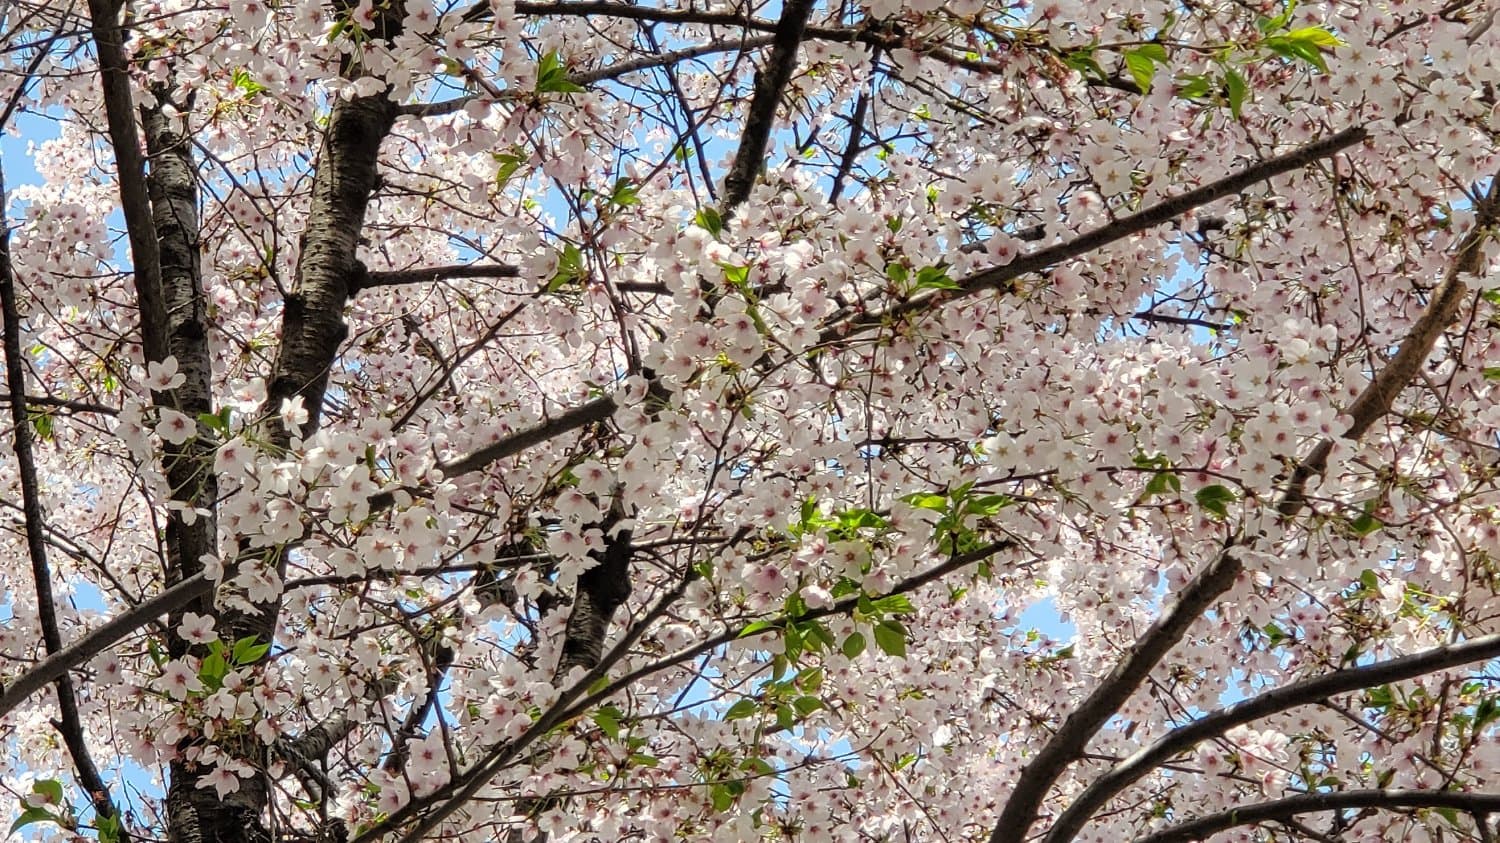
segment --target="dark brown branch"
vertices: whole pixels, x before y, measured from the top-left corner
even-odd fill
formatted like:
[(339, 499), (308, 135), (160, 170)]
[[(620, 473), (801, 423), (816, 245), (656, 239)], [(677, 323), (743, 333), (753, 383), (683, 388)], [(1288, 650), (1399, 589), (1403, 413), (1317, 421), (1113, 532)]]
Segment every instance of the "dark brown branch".
[(1369, 133), (1362, 127), (1353, 127), (1280, 156), (1252, 165), (1212, 183), (1165, 200), (1152, 207), (1122, 218), (1068, 241), (1017, 257), (1009, 263), (977, 272), (959, 280), (957, 289), (936, 291), (916, 296), (877, 311), (851, 316), (828, 326), (820, 334), (820, 343), (834, 342), (853, 334), (937, 308), (964, 297), (988, 290), (1006, 289), (1016, 279), (1082, 256), (1130, 236), (1168, 222), (1200, 206), (1243, 191), (1255, 183), (1302, 168), (1315, 161), (1332, 155), (1367, 138)]
[(1141, 311), (1133, 314), (1130, 318), (1150, 323), (1166, 324), (1190, 327), (1195, 327), (1222, 332), (1231, 330), (1234, 326), (1228, 323), (1220, 323), (1193, 317), (1188, 317), (1157, 313), (1150, 311)]
[(1232, 586), (1242, 567), (1230, 549), (1225, 549), (1185, 587), (1175, 606), (1152, 624), (1116, 666), (1069, 716), (1020, 774), (990, 837), (991, 843), (1017, 843), (1024, 840), (1048, 791), (1063, 771), (1081, 756), (1089, 740), (1139, 687), (1159, 661), (1166, 655), (1198, 617)]
[(1426, 675), (1434, 672), (1500, 656), (1500, 633), (1385, 661), (1339, 671), (1286, 685), (1219, 710), (1171, 731), (1153, 744), (1138, 751), (1091, 784), (1075, 798), (1049, 831), (1045, 843), (1064, 843), (1074, 838), (1089, 818), (1114, 796), (1164, 762), (1204, 740), (1221, 735), (1230, 729), (1291, 708), (1316, 702), (1335, 695)]
[(520, 274), (519, 267), (508, 265), (457, 264), (408, 269), (367, 272), (359, 276), (351, 287), (351, 293), (371, 288), (434, 283), (453, 279), (472, 278), (517, 278)]
[[(493, 750), (489, 756), (430, 796), (415, 800), (349, 842), (368, 843), (393, 833), (434, 805), (439, 805), (401, 838), (399, 843), (415, 843), (470, 799), (531, 744), (559, 724), (579, 716), (593, 706), (646, 677), (684, 663), (731, 642), (781, 632), (784, 620), (767, 626), (754, 622), (734, 627), (666, 657), (627, 672), (590, 693), (584, 693), (605, 678), (609, 666), (616, 663), (642, 634), (697, 578), (689, 574), (655, 604), (608, 653), (598, 665), (578, 680), (521, 736)], [(954, 557), (902, 582), (880, 597), (909, 593), (1016, 546), (1007, 539)], [(850, 613), (857, 607), (860, 598), (856, 595), (802, 615), (796, 620), (803, 621)]]
[(169, 354), (166, 332), (167, 310), (162, 290), (160, 250), (145, 179), (145, 167), (139, 144), (128, 66), (123, 49), (123, 38), (117, 18), (119, 6), (110, 0), (89, 0), (92, 32), (97, 54), (108, 130), (116, 162), (122, 213), (125, 219), (141, 322), (143, 347), (147, 361), (161, 361)]
[(1481, 816), (1500, 812), (1500, 794), (1493, 794), (1447, 791), (1401, 790), (1360, 790), (1306, 794), (1234, 808), (1178, 824), (1161, 831), (1138, 838), (1135, 843), (1184, 843), (1188, 841), (1203, 840), (1221, 831), (1268, 822), (1280, 822), (1302, 814), (1369, 808), (1388, 811), (1410, 809), (1451, 809)]
[(625, 603), (632, 591), (630, 564), (634, 553), (631, 530), (616, 528), (626, 516), (621, 496), (617, 493), (612, 499), (607, 517), (598, 525), (604, 535), (604, 547), (593, 555), (597, 563), (579, 576), (575, 598), (565, 629), (562, 654), (556, 674), (558, 678), (566, 677), (573, 668), (593, 669), (601, 662), (608, 628), (616, 611)]
[[(681, 61), (721, 52), (756, 49), (770, 44), (774, 37), (766, 35), (742, 39), (716, 41), (639, 57), (588, 70), (577, 71), (569, 74), (568, 79), (575, 84), (585, 86), (622, 77), (629, 74), (659, 67), (668, 67)], [(481, 98), (480, 94), (469, 94), (437, 102), (405, 104), (398, 107), (398, 114), (422, 117), (444, 116), (460, 110), (468, 104)], [(507, 100), (513, 98), (516, 92), (505, 92)]]
[[(28, 394), (22, 398), (27, 406), (51, 407), (81, 413), (89, 413), (110, 416), (115, 416), (120, 411), (116, 408), (89, 402), (57, 398), (49, 396)], [(0, 397), (0, 404), (8, 404), (12, 402), (13, 395), (3, 393)]]
[[(991, 843), (1009, 843), (1025, 839), (1053, 782), (1080, 756), (1087, 742), (1139, 687), (1200, 614), (1232, 586), (1243, 567), (1230, 544), (1184, 587), (1176, 605), (1153, 624), (1102, 682), (1064, 722), (1022, 772), (991, 834)], [(1462, 241), (1444, 279), (1389, 365), (1385, 366), (1347, 410), (1352, 422), (1343, 437), (1356, 440), (1390, 410), (1392, 402), (1430, 351), (1439, 333), (1453, 321), (1465, 291), (1462, 276), (1479, 272), (1483, 244), (1491, 236), (1499, 205), (1500, 178), (1493, 180), (1490, 193), (1478, 203), (1475, 222)], [(1297, 466), (1283, 488), (1276, 509), (1282, 517), (1291, 519), (1306, 506), (1306, 485), (1325, 470), (1334, 442), (1324, 438)], [(1248, 537), (1247, 545), (1260, 537)]]
[(113, 618), (22, 673), (0, 691), (0, 717), (4, 717), (29, 697), (73, 668), (98, 655), (126, 636), (156, 619), (212, 592), (216, 584), (202, 575), (198, 575), (175, 585)]
[(754, 92), (734, 160), (724, 182), (725, 190), (720, 209), (721, 215), (727, 220), (748, 197), (757, 175), (765, 163), (765, 153), (785, 88), (797, 63), (797, 53), (815, 0), (789, 0), (784, 4), (781, 17), (776, 27), (772, 49), (764, 67), (755, 73)]
[[(616, 411), (617, 405), (612, 397), (604, 396), (567, 411), (534, 427), (518, 432), (457, 459), (440, 465), (440, 469), (446, 477), (456, 477), (481, 469), (495, 461), (520, 453), (530, 447), (568, 432), (608, 418)], [(373, 509), (380, 495), (371, 499)]]
[[(10, 228), (6, 220), (0, 218), (0, 320), (3, 324), (3, 344), (6, 362), (6, 383), (11, 395), (22, 397), (10, 403), (13, 447), (21, 491), (26, 543), (37, 604), (37, 614), (45, 652), (52, 657), (64, 649), (56, 612), (56, 600), (52, 588), (52, 575), (46, 552), (47, 538), (40, 486), (34, 458), (31, 423), (25, 398), (26, 378), (20, 338), (20, 311), (10, 251)], [(121, 818), (90, 752), (71, 676), (65, 672), (56, 678), (59, 717), (54, 722), (72, 759), (78, 782), (83, 788), (101, 820), (120, 823)], [(7, 206), (3, 170), (0, 170), (0, 214)]]

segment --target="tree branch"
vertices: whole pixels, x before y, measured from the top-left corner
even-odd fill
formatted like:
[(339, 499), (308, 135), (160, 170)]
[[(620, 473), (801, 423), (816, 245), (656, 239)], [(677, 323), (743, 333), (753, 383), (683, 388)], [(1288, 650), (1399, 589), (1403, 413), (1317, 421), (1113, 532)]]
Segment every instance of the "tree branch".
[[(1024, 840), (1053, 782), (1080, 756), (1086, 744), (1142, 683), (1198, 616), (1232, 586), (1243, 567), (1230, 544), (1185, 586), (1175, 606), (1153, 624), (1102, 682), (1064, 722), (1023, 771), (992, 832), (991, 843)], [(1460, 242), (1457, 254), (1430, 303), (1391, 360), (1346, 411), (1353, 419), (1343, 438), (1356, 440), (1390, 409), (1391, 403), (1429, 353), (1438, 335), (1454, 318), (1465, 291), (1461, 276), (1479, 272), (1483, 247), (1496, 220), (1500, 179), (1493, 179), (1490, 193), (1477, 204), (1474, 225)], [(1323, 439), (1301, 460), (1284, 486), (1275, 511), (1286, 520), (1296, 516), (1306, 504), (1306, 488), (1312, 477), (1324, 471), (1333, 448), (1332, 439)]]
[(1419, 809), (1452, 809), (1480, 816), (1500, 811), (1500, 794), (1472, 793), (1449, 791), (1394, 790), (1361, 790), (1306, 794), (1231, 809), (1175, 825), (1163, 830), (1137, 839), (1134, 843), (1183, 843), (1187, 841), (1202, 840), (1218, 832), (1269, 821), (1283, 821), (1300, 814), (1337, 811), (1358, 808), (1372, 808), (1380, 810)]
[(1121, 762), (1078, 795), (1049, 831), (1045, 843), (1064, 843), (1074, 838), (1090, 817), (1113, 797), (1163, 762), (1209, 738), (1221, 735), (1237, 726), (1302, 705), (1313, 703), (1334, 695), (1422, 676), (1437, 671), (1500, 656), (1500, 633), (1378, 663), (1347, 669), (1289, 684), (1219, 710), (1174, 730)]
[(380, 287), (433, 283), (452, 279), (469, 278), (516, 278), (520, 276), (520, 267), (509, 265), (457, 264), (399, 270), (375, 271), (358, 276), (351, 285), (350, 294), (363, 290)]
[(128, 67), (123, 49), (123, 38), (117, 17), (119, 6), (110, 0), (88, 0), (108, 130), (116, 161), (122, 212), (125, 219), (141, 321), (143, 347), (147, 361), (161, 361), (169, 354), (166, 332), (167, 312), (161, 284), (161, 256), (145, 178), (145, 167), (140, 148)]
[(748, 197), (757, 175), (765, 165), (765, 153), (785, 88), (797, 63), (797, 53), (815, 0), (786, 0), (776, 29), (771, 53), (764, 66), (755, 75), (754, 92), (734, 160), (724, 180), (725, 192), (719, 211), (726, 221)]
[[(578, 680), (523, 734), (507, 744), (503, 744), (436, 793), (411, 802), (349, 842), (368, 843), (394, 832), (435, 804), (442, 804), (400, 839), (400, 843), (415, 843), (459, 808), (531, 744), (559, 724), (578, 717), (593, 706), (650, 675), (694, 659), (730, 642), (780, 632), (785, 618), (766, 626), (758, 621), (736, 626), (659, 660), (628, 671), (592, 693), (584, 693), (602, 680), (609, 666), (617, 662), (647, 628), (696, 578), (695, 574), (684, 577), (673, 591), (666, 594), (610, 651), (598, 665)], [(1006, 539), (950, 559), (904, 581), (874, 599), (908, 593), (1016, 546), (1014, 542)], [(796, 620), (805, 621), (851, 612), (858, 606), (860, 596), (852, 596), (799, 616)]]
[(77, 666), (101, 653), (124, 637), (157, 618), (182, 607), (212, 592), (216, 584), (201, 574), (178, 583), (155, 596), (120, 614), (35, 665), (0, 690), (0, 717), (4, 717), (28, 697)]
[[(632, 73), (676, 64), (681, 61), (720, 52), (756, 49), (770, 44), (774, 36), (764, 35), (749, 38), (717, 41), (652, 54), (618, 62), (602, 67), (570, 73), (567, 78), (575, 84), (582, 86), (619, 78)], [(469, 103), (484, 98), (479, 94), (468, 94), (437, 102), (404, 104), (398, 107), (398, 114), (421, 117), (433, 117), (447, 115), (463, 109)], [(506, 91), (506, 99), (512, 99), (517, 92)]]
[[(26, 378), (21, 346), (19, 305), (10, 249), (10, 228), (6, 220), (0, 218), (0, 320), (3, 324), (3, 344), (6, 362), (6, 382), (11, 395), (20, 397), (10, 403), (13, 445), (21, 491), (25, 535), (43, 643), (49, 657), (64, 649), (57, 618), (55, 597), (52, 590), (52, 575), (46, 552), (47, 537), (33, 448), (31, 423), (25, 398)], [(54, 722), (72, 759), (76, 776), (101, 820), (120, 824), (120, 816), (90, 751), (71, 676), (65, 671), (56, 680), (59, 717)], [(7, 206), (3, 169), (0, 169), (0, 217)], [(129, 839), (121, 824), (121, 835)]]
[[(519, 453), (534, 445), (595, 422), (608, 418), (619, 408), (612, 396), (604, 396), (585, 403), (533, 427), (513, 434), (492, 444), (481, 447), (466, 455), (450, 462), (438, 466), (447, 478), (457, 477), (483, 468), (493, 462)], [(371, 508), (376, 507), (380, 494), (372, 498)]]
[(1008, 263), (974, 273), (958, 281), (956, 289), (935, 291), (915, 296), (877, 311), (850, 316), (824, 328), (819, 337), (819, 343), (829, 343), (925, 311), (929, 311), (962, 298), (987, 290), (1007, 288), (1010, 282), (1025, 275), (1045, 270), (1059, 263), (1079, 257), (1130, 236), (1165, 223), (1202, 205), (1239, 193), (1258, 182), (1302, 168), (1315, 161), (1332, 155), (1367, 138), (1369, 133), (1362, 127), (1353, 127), (1326, 138), (1250, 166), (1214, 182), (1163, 201), (1149, 208), (1122, 218), (1068, 241), (1017, 257)]

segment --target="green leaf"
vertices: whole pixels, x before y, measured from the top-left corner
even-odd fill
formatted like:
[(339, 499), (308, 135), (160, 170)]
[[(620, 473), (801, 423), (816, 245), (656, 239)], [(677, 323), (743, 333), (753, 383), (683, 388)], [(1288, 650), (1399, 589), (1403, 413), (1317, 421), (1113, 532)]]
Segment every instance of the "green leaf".
[(1305, 62), (1326, 73), (1328, 68), (1322, 51), (1341, 46), (1344, 42), (1321, 27), (1305, 27), (1280, 35), (1273, 35), (1266, 38), (1261, 42), (1266, 49), (1289, 60)]
[(799, 627), (794, 624), (789, 624), (784, 628), (783, 640), (785, 657), (790, 661), (796, 662), (804, 650), (804, 643), (802, 633)]
[(837, 642), (830, 630), (821, 622), (814, 620), (802, 623), (801, 630), (804, 641), (808, 649), (814, 652), (822, 652), (826, 649), (831, 649)]
[(871, 600), (871, 606), (878, 612), (886, 614), (909, 614), (915, 612), (915, 607), (906, 595), (890, 595), (879, 599)]
[(1087, 78), (1102, 79), (1108, 77), (1094, 57), (1095, 47), (1088, 47), (1075, 49), (1063, 54), (1061, 57), (1064, 63)]
[(232, 86), (244, 92), (246, 99), (250, 99), (268, 90), (266, 86), (255, 81), (246, 69), (240, 68), (234, 71), (232, 75)]
[(624, 177), (617, 179), (609, 199), (610, 204), (622, 208), (628, 207), (639, 204), (638, 187), (631, 179)]
[(1144, 492), (1147, 497), (1165, 494), (1170, 491), (1180, 491), (1181, 487), (1180, 480), (1173, 471), (1159, 471), (1152, 475), (1145, 488)]
[(731, 705), (724, 715), (726, 720), (731, 721), (747, 718), (755, 714), (759, 707), (759, 702), (751, 698), (742, 699)]
[(948, 275), (946, 263), (933, 266), (924, 267), (918, 270), (914, 287), (914, 291), (919, 291), (929, 289), (954, 290), (961, 289), (960, 285)]
[(858, 657), (865, 650), (867, 643), (863, 634), (858, 632), (853, 632), (846, 638), (841, 647), (841, 651), (845, 657), (851, 660)]
[(1222, 520), (1228, 517), (1228, 506), (1239, 499), (1237, 495), (1231, 490), (1221, 485), (1211, 485), (1198, 490), (1195, 495), (1196, 502), (1203, 508)]
[(745, 287), (748, 282), (750, 270), (749, 266), (738, 266), (727, 263), (720, 263), (719, 265), (730, 285), (738, 289)]
[[(1500, 380), (1500, 367), (1485, 367), (1481, 372), (1485, 380)], [(1487, 291), (1490, 292), (1498, 292), (1496, 291)]]
[(779, 621), (762, 620), (749, 623), (738, 633), (737, 638), (744, 638), (753, 636), (778, 626)]
[(64, 801), (64, 789), (61, 781), (54, 779), (37, 780), (33, 785), (32, 791), (43, 796), (52, 804), (62, 805)]
[(24, 827), (41, 822), (48, 822), (63, 825), (62, 819), (44, 808), (38, 807), (27, 807), (20, 816), (13, 823), (8, 834), (13, 834)]
[(1350, 522), (1350, 529), (1357, 535), (1363, 537), (1376, 532), (1385, 526), (1381, 520), (1369, 512), (1365, 512)]
[(1185, 99), (1195, 100), (1208, 98), (1214, 88), (1212, 81), (1206, 74), (1189, 74), (1181, 77), (1177, 80), (1177, 95)]
[(721, 813), (729, 810), (734, 804), (739, 794), (730, 785), (734, 783), (717, 783), (712, 786), (710, 790), (711, 803), (714, 810)]
[(620, 734), (622, 713), (620, 709), (612, 705), (606, 705), (601, 707), (593, 713), (592, 718), (594, 722), (605, 735), (612, 739), (618, 739)]
[(237, 664), (253, 664), (265, 657), (268, 652), (272, 651), (271, 643), (255, 643), (255, 634), (249, 634), (234, 643), (234, 651), (229, 654), (229, 659)]
[(118, 814), (104, 816), (99, 816), (95, 823), (98, 839), (102, 843), (119, 843), (124, 839), (123, 826)]
[(770, 763), (761, 758), (752, 757), (746, 759), (740, 763), (739, 768), (762, 776), (771, 775), (775, 774), (776, 770)]
[(1257, 19), (1257, 26), (1262, 33), (1268, 35), (1286, 27), (1295, 12), (1296, 4), (1295, 0), (1289, 0), (1284, 5), (1283, 12), (1275, 18), (1269, 18), (1262, 16)]
[[(1149, 93), (1154, 78), (1156, 66), (1159, 61), (1164, 63), (1166, 59), (1165, 51), (1158, 45), (1147, 45), (1137, 48), (1124, 50), (1124, 58), (1127, 70), (1132, 78), (1143, 93)], [(1154, 46), (1156, 53), (1160, 53), (1160, 59), (1154, 58), (1154, 52), (1148, 50)]]
[(903, 496), (901, 500), (917, 508), (938, 511), (944, 511), (948, 508), (949, 500), (945, 495), (930, 493), (920, 492)]
[(888, 655), (903, 659), (906, 655), (906, 630), (897, 620), (887, 620), (875, 625), (873, 632), (877, 646)]
[(219, 690), (222, 686), (223, 680), (229, 671), (229, 667), (224, 657), (221, 647), (205, 656), (200, 664), (199, 677), (207, 692), (213, 692)]
[(553, 278), (549, 281), (544, 290), (548, 293), (554, 293), (566, 286), (581, 281), (588, 276), (582, 253), (575, 244), (567, 243), (559, 254), (558, 269)]
[(775, 715), (777, 727), (782, 730), (790, 730), (796, 725), (796, 713), (792, 707), (783, 704), (775, 707)]
[(803, 696), (798, 698), (793, 702), (793, 706), (799, 718), (804, 719), (811, 714), (825, 707), (824, 703), (816, 697), (810, 696)]
[(587, 89), (570, 80), (566, 69), (557, 51), (553, 50), (542, 56), (538, 66), (536, 90), (537, 94), (556, 93), (564, 94), (581, 93)]
[(1316, 26), (1310, 26), (1288, 32), (1284, 37), (1295, 42), (1308, 44), (1323, 49), (1333, 49), (1342, 46), (1346, 43), (1324, 27)]
[(1002, 494), (989, 494), (970, 499), (965, 504), (963, 510), (964, 514), (988, 516), (997, 514), (1000, 510), (1010, 505), (1014, 502), (1010, 496)]
[(38, 439), (44, 441), (51, 441), (53, 434), (54, 426), (52, 413), (44, 411), (30, 411), (29, 415), (32, 426)]
[(720, 214), (713, 208), (703, 208), (695, 216), (694, 223), (708, 232), (717, 239), (723, 233), (723, 220)]
[(513, 152), (494, 153), (493, 157), (497, 164), (496, 180), (497, 186), (501, 188), (505, 187), (524, 162), (525, 158), (520, 153)]
[(1248, 85), (1243, 76), (1233, 69), (1226, 69), (1224, 82), (1226, 93), (1232, 115), (1238, 120), (1241, 116), (1243, 107), (1249, 91)]

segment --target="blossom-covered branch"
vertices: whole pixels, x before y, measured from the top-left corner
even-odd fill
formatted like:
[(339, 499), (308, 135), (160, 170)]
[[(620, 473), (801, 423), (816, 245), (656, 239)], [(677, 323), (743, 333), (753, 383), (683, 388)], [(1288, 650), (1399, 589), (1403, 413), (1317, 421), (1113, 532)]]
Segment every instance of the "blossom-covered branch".
[(1217, 832), (1269, 822), (1289, 820), (1301, 814), (1327, 813), (1353, 809), (1373, 809), (1379, 811), (1396, 811), (1410, 809), (1445, 809), (1472, 814), (1480, 822), (1488, 822), (1488, 817), (1500, 812), (1500, 794), (1457, 791), (1354, 790), (1312, 793), (1259, 803), (1239, 806), (1232, 809), (1169, 826), (1165, 829), (1139, 838), (1137, 843), (1180, 843), (1206, 839)]

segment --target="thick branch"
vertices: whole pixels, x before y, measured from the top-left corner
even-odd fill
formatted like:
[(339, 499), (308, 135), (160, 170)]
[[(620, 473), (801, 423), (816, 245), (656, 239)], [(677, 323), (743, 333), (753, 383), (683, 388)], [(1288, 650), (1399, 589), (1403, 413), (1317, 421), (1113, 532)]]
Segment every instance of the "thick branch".
[(201, 574), (181, 582), (115, 617), (37, 664), (19, 676), (0, 692), (0, 718), (12, 711), (31, 695), (64, 675), (73, 668), (98, 655), (137, 629), (212, 592), (216, 584)]
[(120, 6), (110, 0), (89, 0), (93, 39), (98, 56), (100, 77), (109, 135), (115, 155), (122, 211), (126, 224), (141, 320), (143, 346), (147, 361), (160, 361), (169, 354), (166, 332), (167, 312), (161, 285), (160, 249), (151, 210), (133, 105), (128, 67), (123, 48), (123, 37), (116, 17)]
[[(1230, 545), (1184, 588), (1176, 606), (1149, 628), (1120, 663), (1080, 705), (1024, 769), (991, 834), (991, 843), (1025, 840), (1046, 795), (1061, 773), (1080, 757), (1087, 742), (1131, 696), (1197, 617), (1231, 586), (1243, 568)], [(1432, 301), (1409, 333), (1389, 365), (1378, 374), (1346, 412), (1353, 418), (1343, 437), (1356, 440), (1390, 409), (1392, 402), (1430, 351), (1438, 335), (1454, 319), (1465, 288), (1461, 276), (1478, 273), (1483, 247), (1495, 222), (1500, 179), (1494, 180), (1490, 193), (1478, 204), (1474, 226), (1462, 240), (1456, 256)], [(1305, 507), (1307, 483), (1325, 470), (1333, 445), (1332, 439), (1324, 439), (1299, 463), (1285, 486), (1275, 509), (1284, 518), (1294, 517)]]
[(1481, 816), (1500, 812), (1500, 794), (1471, 793), (1451, 791), (1390, 790), (1362, 790), (1307, 794), (1239, 807), (1185, 822), (1137, 839), (1135, 843), (1183, 843), (1187, 841), (1202, 840), (1220, 831), (1272, 821), (1284, 821), (1301, 814), (1368, 808), (1380, 810), (1424, 809), (1451, 809)]
[(1500, 656), (1500, 633), (1378, 663), (1351, 668), (1289, 684), (1219, 710), (1174, 730), (1126, 759), (1079, 794), (1053, 826), (1045, 839), (1046, 843), (1064, 843), (1074, 838), (1090, 817), (1114, 796), (1164, 762), (1204, 740), (1221, 735), (1230, 729), (1291, 708), (1316, 702), (1335, 695), (1426, 675), (1433, 672)]
[[(399, 829), (434, 805), (439, 805), (400, 839), (400, 843), (415, 843), (468, 801), (532, 743), (558, 725), (581, 715), (593, 706), (646, 677), (687, 662), (731, 642), (780, 632), (785, 619), (771, 625), (761, 625), (759, 621), (737, 626), (649, 664), (631, 670), (590, 693), (584, 693), (602, 680), (610, 666), (616, 663), (656, 619), (684, 592), (697, 576), (688, 576), (654, 605), (607, 654), (600, 663), (571, 686), (522, 736), (491, 751), (490, 755), (433, 795), (415, 800), (349, 843), (370, 843)], [(992, 543), (975, 551), (956, 556), (902, 582), (880, 597), (909, 593), (1016, 546), (1009, 540)], [(852, 612), (861, 598), (853, 596), (799, 616), (799, 622)]]
[(725, 179), (725, 191), (719, 212), (727, 219), (748, 197), (757, 175), (765, 163), (765, 153), (785, 88), (797, 63), (797, 53), (815, 0), (788, 0), (783, 7), (782, 14), (775, 31), (772, 49), (764, 67), (755, 74), (754, 92), (734, 160)]
[(1064, 770), (1081, 756), (1088, 741), (1134, 692), (1198, 617), (1232, 586), (1243, 566), (1227, 548), (1190, 582), (1173, 608), (1153, 623), (1098, 687), (1074, 710), (1021, 773), (990, 838), (991, 843), (1007, 843), (1024, 840), (1048, 791)]
[[(495, 461), (520, 453), (530, 447), (586, 425), (609, 418), (618, 409), (613, 397), (605, 396), (588, 402), (531, 428), (518, 432), (457, 459), (438, 466), (446, 477), (456, 477), (481, 469)], [(380, 495), (372, 499), (373, 508)]]
[(1302, 168), (1313, 162), (1332, 155), (1367, 138), (1369, 133), (1362, 127), (1353, 127), (1285, 154), (1247, 167), (1222, 179), (1163, 201), (1151, 207), (1120, 219), (1068, 241), (1017, 257), (1009, 263), (980, 271), (959, 280), (957, 289), (936, 291), (913, 297), (880, 310), (851, 317), (828, 326), (820, 334), (820, 343), (827, 343), (925, 311), (986, 290), (1006, 288), (1010, 282), (1029, 274), (1043, 271), (1169, 221), (1205, 204), (1240, 193), (1255, 183)]
[[(21, 346), (19, 304), (9, 245), (11, 228), (0, 218), (0, 320), (3, 324), (3, 344), (6, 363), (6, 384), (11, 394), (20, 398), (10, 403), (13, 445), (22, 497), (25, 536), (37, 605), (37, 614), (45, 650), (51, 657), (64, 649), (57, 618), (51, 571), (46, 552), (47, 541), (40, 486), (34, 458), (31, 423), (25, 398), (26, 379)], [(88, 795), (98, 817), (118, 823), (119, 814), (89, 749), (73, 683), (69, 674), (65, 672), (56, 678), (59, 718), (54, 722), (72, 758), (78, 782)], [(0, 171), (0, 215), (7, 206), (3, 171)]]
[(515, 278), (520, 276), (520, 267), (508, 265), (457, 264), (399, 270), (368, 272), (357, 278), (355, 283), (351, 285), (351, 294), (359, 290), (381, 287), (434, 283), (451, 279), (472, 278)]

